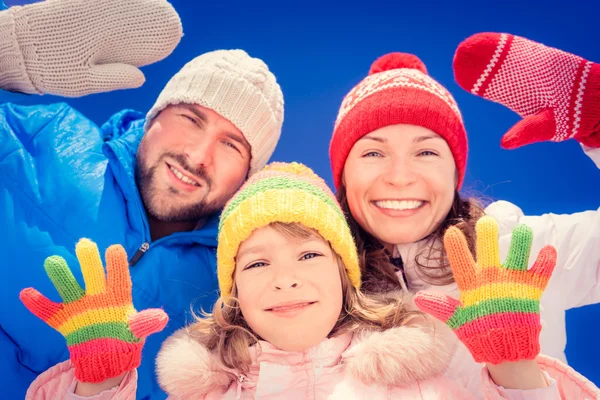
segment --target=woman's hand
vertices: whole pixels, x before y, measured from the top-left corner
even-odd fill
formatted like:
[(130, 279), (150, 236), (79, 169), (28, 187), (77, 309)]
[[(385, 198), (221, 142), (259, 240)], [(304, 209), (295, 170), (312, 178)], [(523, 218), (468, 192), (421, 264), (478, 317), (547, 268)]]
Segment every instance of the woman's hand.
[(537, 142), (548, 141), (558, 142), (573, 138), (585, 145), (593, 148), (600, 147), (600, 64), (594, 63), (573, 54), (532, 41), (523, 37), (502, 33), (480, 33), (472, 36), (461, 43), (456, 51), (453, 64), (456, 80), (462, 88), (474, 94), (506, 106), (519, 114), (523, 119), (515, 124), (502, 138), (502, 147), (510, 149)]

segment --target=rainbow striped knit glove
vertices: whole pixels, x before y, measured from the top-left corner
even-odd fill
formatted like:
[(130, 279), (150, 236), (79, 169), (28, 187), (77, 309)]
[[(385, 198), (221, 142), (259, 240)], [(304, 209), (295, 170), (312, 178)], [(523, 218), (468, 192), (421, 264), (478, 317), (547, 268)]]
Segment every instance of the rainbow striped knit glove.
[(540, 353), (539, 334), (541, 330), (539, 301), (548, 283), (556, 262), (556, 250), (550, 246), (544, 247), (539, 253), (535, 263), (531, 269), (527, 269), (533, 235), (529, 227), (521, 225), (514, 229), (508, 256), (503, 266), (500, 262), (498, 240), (498, 225), (492, 217), (482, 217), (476, 225), (476, 242), (477, 264), (473, 259), (465, 237), (459, 228), (450, 227), (444, 235), (444, 244), (455, 279), (460, 290), (460, 301), (440, 293), (419, 292), (415, 298), (416, 305), (423, 311), (432, 315), (450, 326), (469, 350), (476, 361), (497, 364), (504, 362), (535, 358)]
[(128, 269), (128, 261), (126, 253), (122, 246), (114, 245), (108, 248), (106, 252), (107, 273), (106, 277), (96, 244), (88, 239), (81, 239), (76, 247), (76, 254), (80, 264), (86, 287), (85, 292), (79, 285), (64, 259), (58, 256), (52, 256), (46, 259), (44, 267), (64, 302), (60, 303), (53, 302), (33, 288), (24, 289), (20, 295), (20, 299), (31, 312), (58, 331), (66, 338), (71, 360), (75, 368), (75, 376), (79, 381), (97, 383), (137, 368), (141, 360), (141, 351), (146, 337), (163, 329), (169, 321), (166, 313), (159, 309), (150, 309), (137, 313), (132, 304), (132, 284)]

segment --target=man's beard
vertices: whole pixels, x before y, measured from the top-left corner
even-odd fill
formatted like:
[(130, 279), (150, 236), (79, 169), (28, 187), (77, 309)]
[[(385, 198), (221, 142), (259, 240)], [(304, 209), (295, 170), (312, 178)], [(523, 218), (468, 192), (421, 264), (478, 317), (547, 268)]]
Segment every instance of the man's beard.
[[(209, 203), (205, 200), (211, 190), (212, 182), (203, 169), (190, 166), (185, 157), (177, 154), (167, 152), (162, 154), (158, 161), (155, 165), (149, 166), (145, 165), (145, 155), (143, 143), (141, 144), (136, 158), (135, 177), (136, 183), (141, 195), (142, 201), (148, 215), (155, 220), (162, 222), (192, 222), (194, 223), (218, 213), (224, 206), (227, 199), (217, 199)], [(172, 159), (179, 163), (180, 168), (196, 177), (201, 178), (208, 189), (203, 199), (196, 203), (180, 207), (174, 207), (169, 205), (169, 192), (175, 197), (179, 193), (177, 189), (169, 188), (167, 193), (157, 193), (155, 187), (156, 171), (159, 166), (165, 163), (166, 156)], [(156, 200), (162, 196), (162, 201)]]

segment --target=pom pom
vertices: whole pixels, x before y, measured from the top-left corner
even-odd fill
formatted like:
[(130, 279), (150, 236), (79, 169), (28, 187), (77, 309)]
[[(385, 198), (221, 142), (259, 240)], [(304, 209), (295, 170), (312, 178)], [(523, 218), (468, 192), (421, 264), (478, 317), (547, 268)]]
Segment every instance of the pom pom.
[(427, 75), (427, 70), (425, 65), (416, 55), (405, 53), (389, 53), (378, 58), (372, 65), (369, 72), (369, 75), (390, 70), (404, 68), (415, 69)]

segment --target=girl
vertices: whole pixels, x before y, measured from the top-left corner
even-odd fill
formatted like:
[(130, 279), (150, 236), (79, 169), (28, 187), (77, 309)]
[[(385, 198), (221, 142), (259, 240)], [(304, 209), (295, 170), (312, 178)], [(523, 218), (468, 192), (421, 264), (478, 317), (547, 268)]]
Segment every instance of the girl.
[[(465, 172), (468, 146), (466, 133), (458, 106), (449, 92), (429, 76), (423, 63), (416, 56), (396, 53), (384, 56), (373, 64), (369, 75), (346, 96), (340, 108), (331, 142), (330, 157), (337, 194), (357, 243), (365, 291), (380, 292), (399, 288), (413, 293), (431, 287), (458, 296), (458, 289), (442, 248), (442, 236), (449, 226), (458, 226), (466, 235), (472, 250), (475, 246), (474, 224), (485, 212), (499, 221), (500, 249), (504, 256), (508, 250), (512, 231), (520, 222), (530, 226), (535, 234), (532, 250), (537, 253), (546, 243), (558, 248), (558, 268), (542, 301), (542, 352), (563, 361), (566, 342), (565, 309), (600, 302), (600, 212), (590, 211), (569, 215), (525, 216), (517, 206), (504, 201), (495, 202), (483, 211), (474, 199), (465, 199), (459, 195)], [(503, 139), (503, 146), (510, 148), (542, 140), (562, 140), (572, 137), (581, 142), (586, 153), (600, 166), (600, 66), (577, 57), (522, 38), (504, 34), (478, 34), (462, 43), (455, 54), (454, 67), (459, 84), (474, 93), (508, 105), (526, 118), (514, 127)], [(453, 379), (468, 379), (464, 384), (472, 390), (480, 392), (478, 379), (472, 379), (478, 366), (464, 347), (459, 346), (448, 371)]]
[[(175, 399), (244, 399), (253, 398), (286, 399), (304, 398), (313, 399), (471, 399), (471, 393), (442, 375), (452, 350), (430, 320), (417, 311), (407, 311), (399, 297), (367, 296), (360, 293), (361, 277), (356, 248), (341, 209), (323, 180), (301, 164), (274, 163), (252, 176), (225, 208), (220, 221), (217, 272), (221, 296), (213, 311), (166, 341), (157, 358), (160, 385)], [(523, 226), (515, 234), (514, 249), (503, 267), (496, 258), (495, 222), (486, 219), (479, 224), (480, 266), (475, 265), (463, 235), (454, 228), (447, 236), (450, 262), (464, 290), (461, 303), (433, 293), (420, 293), (417, 303), (451, 325), (475, 356), (488, 364), (481, 376), (487, 399), (592, 399), (600, 393), (590, 382), (559, 362), (537, 356), (539, 349), (539, 299), (555, 264), (554, 248), (544, 248), (531, 272), (521, 268), (528, 258), (530, 231)], [(58, 327), (63, 332), (67, 322), (74, 330), (67, 334), (72, 360), (42, 374), (29, 390), (28, 399), (62, 398), (129, 399), (135, 398), (135, 367), (142, 338), (164, 326), (164, 314), (154, 309), (135, 314), (130, 302), (131, 283), (127, 276), (127, 257), (119, 246), (107, 250), (107, 288), (102, 287), (100, 256), (79, 252), (89, 294), (77, 297), (72, 279), (56, 279), (56, 267), (47, 268), (69, 307), (79, 308), (79, 313)], [(74, 320), (84, 314), (101, 318), (96, 324), (104, 327), (111, 316), (115, 327), (129, 326), (129, 334), (122, 331), (118, 338), (107, 338), (116, 330), (77, 329)], [(502, 287), (502, 283), (517, 279), (511, 293), (500, 293), (513, 299), (503, 313), (486, 311), (481, 304), (492, 304), (494, 310), (501, 310), (503, 300), (492, 290), (477, 290), (485, 283)], [(27, 288), (21, 298), (35, 314), (56, 325), (57, 317), (41, 310), (40, 294)], [(126, 314), (91, 310), (105, 294), (111, 296), (110, 304), (126, 304)], [(79, 348), (88, 339), (97, 345)], [(90, 258), (99, 266), (90, 271)], [(100, 302), (109, 308), (109, 300)], [(503, 328), (488, 332), (494, 326)]]

